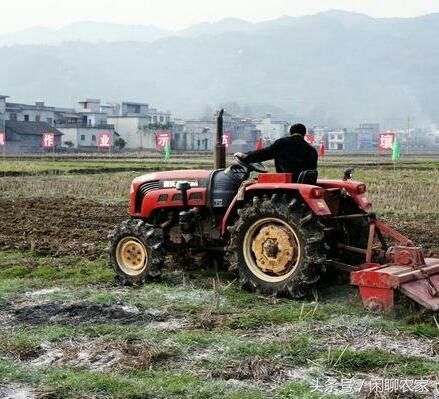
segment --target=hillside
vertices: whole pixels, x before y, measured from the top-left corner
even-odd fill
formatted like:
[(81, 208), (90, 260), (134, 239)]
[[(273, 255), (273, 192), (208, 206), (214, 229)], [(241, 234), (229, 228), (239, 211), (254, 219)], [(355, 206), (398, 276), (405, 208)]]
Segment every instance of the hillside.
[(280, 109), (279, 113), (328, 123), (353, 124), (363, 121), (380, 121), (384, 123), (398, 125), (410, 114), (417, 122), (429, 123), (438, 119), (439, 81), (436, 75), (439, 68), (439, 14), (407, 19), (376, 19), (358, 14), (336, 11), (331, 11), (305, 17), (283, 17), (276, 20), (254, 24), (238, 20), (225, 20), (217, 23), (197, 25), (181, 32), (156, 32), (160, 37), (139, 41), (131, 40), (130, 35), (111, 36), (115, 42), (68, 42), (57, 45), (16, 45), (0, 48), (0, 92), (13, 96), (14, 100), (31, 101), (43, 99), (52, 104), (71, 105), (80, 97), (91, 96), (111, 100), (135, 99), (147, 101), (164, 109), (168, 109), (181, 116), (199, 116), (207, 104), (214, 107), (221, 103), (234, 101), (243, 106), (253, 104), (260, 110), (260, 104), (266, 104), (266, 108)]

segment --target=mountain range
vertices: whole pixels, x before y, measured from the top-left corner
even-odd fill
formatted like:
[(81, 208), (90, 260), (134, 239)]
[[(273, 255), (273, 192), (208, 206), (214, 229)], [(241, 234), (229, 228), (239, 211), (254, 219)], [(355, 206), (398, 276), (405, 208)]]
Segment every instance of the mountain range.
[(413, 18), (374, 18), (360, 14), (334, 10), (309, 16), (280, 18), (255, 24), (237, 19), (228, 19), (213, 23), (204, 23), (176, 32), (166, 31), (153, 26), (136, 26), (95, 23), (77, 23), (55, 31), (39, 28), (0, 37), (0, 93), (10, 95), (13, 101), (33, 101), (41, 99), (53, 104), (71, 106), (81, 97), (97, 97), (109, 101), (133, 100), (144, 101), (162, 109), (168, 109), (178, 116), (195, 117), (222, 104), (232, 105), (246, 113), (273, 113), (276, 117), (300, 119), (314, 123), (348, 126), (364, 122), (381, 122), (386, 128), (404, 125), (408, 115), (423, 125), (439, 121), (439, 13)]

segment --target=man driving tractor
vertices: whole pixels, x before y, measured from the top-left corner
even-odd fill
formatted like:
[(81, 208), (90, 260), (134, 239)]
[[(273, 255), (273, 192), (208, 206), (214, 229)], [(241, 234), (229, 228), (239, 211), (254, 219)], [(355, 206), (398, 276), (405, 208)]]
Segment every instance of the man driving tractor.
[(306, 128), (303, 124), (299, 123), (291, 126), (290, 131), (290, 135), (276, 140), (273, 144), (266, 148), (246, 153), (236, 153), (235, 156), (248, 164), (263, 162), (274, 159), (277, 173), (292, 173), (293, 177), (293, 182), (296, 182), (300, 173), (306, 170), (317, 170), (318, 153), (311, 145), (306, 142), (304, 138), (306, 134)]

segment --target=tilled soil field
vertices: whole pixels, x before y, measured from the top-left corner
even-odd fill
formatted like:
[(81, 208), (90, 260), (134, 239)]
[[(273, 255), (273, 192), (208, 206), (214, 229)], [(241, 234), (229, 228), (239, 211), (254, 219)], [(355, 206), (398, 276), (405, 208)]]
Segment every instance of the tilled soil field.
[[(104, 256), (108, 233), (117, 225), (128, 216), (126, 204), (104, 204), (100, 202), (66, 197), (62, 199), (47, 198), (35, 199), (20, 199), (14, 200), (0, 199), (1, 228), (0, 233), (0, 248), (9, 249), (32, 250), (41, 255), (54, 257), (67, 256), (82, 256), (91, 260)], [(387, 217), (388, 222), (402, 233), (408, 236), (418, 244), (438, 254), (439, 250), (439, 240), (435, 232), (439, 231), (439, 220), (422, 218), (422, 219), (398, 217)]]
[[(126, 203), (109, 203), (66, 197), (67, 198), (0, 199), (0, 355), (0, 397), (13, 399), (76, 398), (153, 398), (304, 399), (335, 398), (324, 394), (348, 395), (342, 398), (439, 398), (439, 347), (437, 321), (434, 315), (411, 312), (398, 303), (397, 311), (389, 315), (373, 315), (363, 311), (356, 290), (346, 285), (334, 287), (322, 283), (312, 297), (299, 301), (261, 296), (241, 290), (231, 274), (183, 267), (181, 259), (171, 266), (160, 281), (140, 287), (122, 287), (115, 283), (106, 259), (107, 235), (115, 226), (128, 217)], [(439, 253), (438, 231), (439, 224), (435, 219), (391, 217), (386, 221), (416, 242)], [(381, 391), (380, 382), (408, 383), (410, 390)]]
[(8, 249), (32, 250), (39, 254), (53, 257), (68, 256), (83, 256), (89, 259), (95, 259), (103, 255), (106, 243), (108, 232), (128, 216), (126, 205), (104, 204), (87, 200), (66, 197), (62, 199), (43, 198), (39, 199), (0, 200), (0, 210), (2, 217), (0, 236), (0, 248)]

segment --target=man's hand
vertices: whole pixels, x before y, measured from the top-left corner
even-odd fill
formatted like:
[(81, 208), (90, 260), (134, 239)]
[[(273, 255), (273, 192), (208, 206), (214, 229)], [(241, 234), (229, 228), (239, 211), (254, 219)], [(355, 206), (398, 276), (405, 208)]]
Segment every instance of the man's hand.
[(246, 154), (245, 154), (241, 152), (238, 152), (234, 154), (234, 157), (237, 158), (241, 159), (245, 158)]

